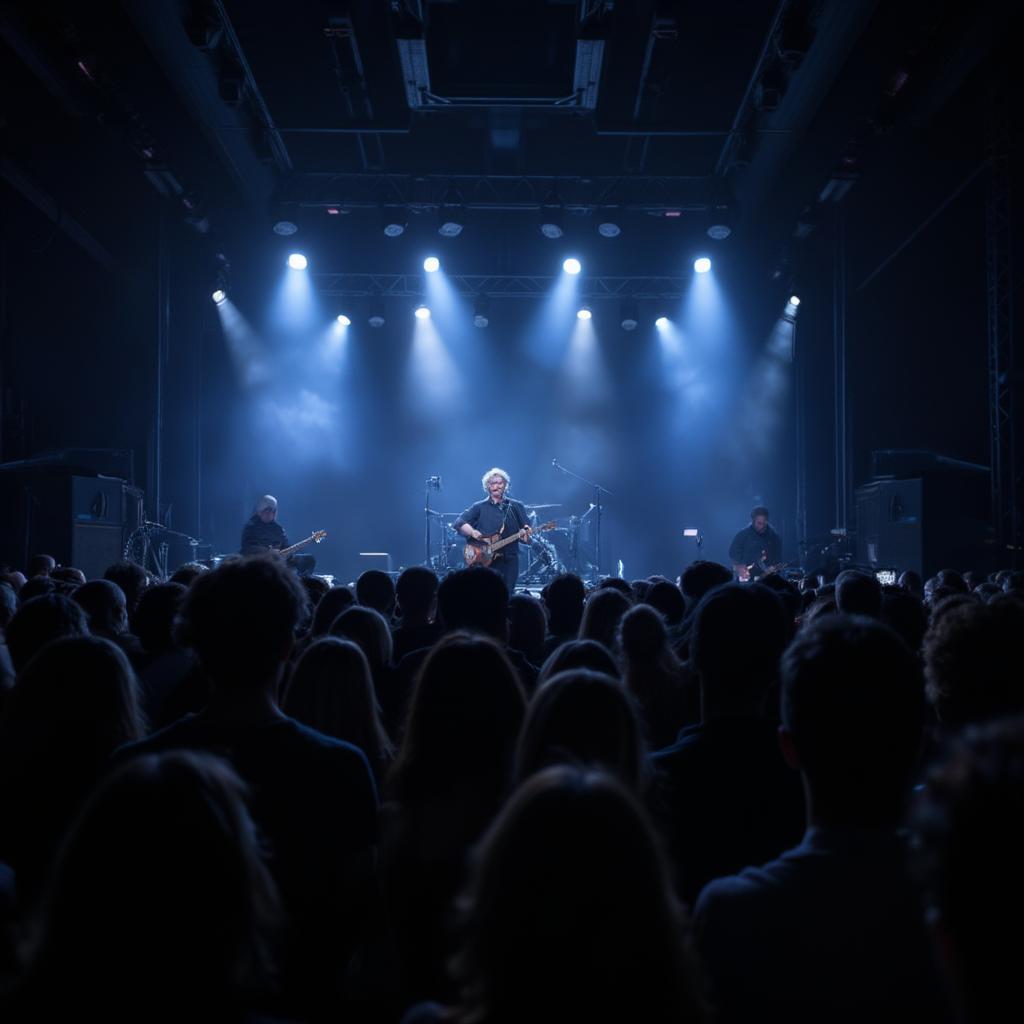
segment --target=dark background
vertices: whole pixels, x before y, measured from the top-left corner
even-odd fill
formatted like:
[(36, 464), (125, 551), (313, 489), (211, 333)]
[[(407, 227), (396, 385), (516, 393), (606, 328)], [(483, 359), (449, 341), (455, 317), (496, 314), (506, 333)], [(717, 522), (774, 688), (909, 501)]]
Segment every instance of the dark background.
[[(698, 553), (681, 529), (700, 527), (707, 556), (719, 559), (754, 502), (766, 503), (793, 559), (800, 539), (852, 519), (853, 488), (868, 479), (876, 448), (919, 448), (975, 463), (989, 463), (985, 236), (987, 128), (1009, 87), (997, 5), (851, 3), (668, 5), (677, 35), (656, 37), (655, 4), (616, 5), (602, 29), (608, 42), (595, 112), (488, 103), (446, 111), (409, 109), (396, 52), (413, 15), (390, 19), (376, 5), (315, 3), (222, 5), (289, 158), (285, 167), (248, 94), (237, 103), (222, 42), (209, 43), (218, 5), (119, 3), (3, 8), (0, 44), (0, 449), (7, 464), (56, 448), (131, 449), (149, 516), (229, 552), (258, 494), (275, 493), (292, 540), (326, 527), (319, 565), (348, 578), (360, 569), (359, 550), (391, 551), (395, 568), (422, 559), (424, 480), (442, 475), (434, 506), (454, 513), (480, 496), (479, 475), (492, 464), (506, 467), (521, 500), (559, 504), (555, 516), (584, 513), (594, 491), (554, 471), (552, 458), (606, 488), (602, 569), (674, 575)], [(678, 299), (642, 301), (639, 329), (622, 331), (617, 298), (594, 300), (593, 337), (582, 357), (569, 351), (574, 317), (553, 317), (542, 299), (492, 298), (487, 330), (471, 327), (472, 299), (448, 319), (434, 312), (443, 353), (427, 353), (431, 384), (417, 378), (411, 297), (384, 298), (385, 328), (367, 326), (368, 297), (324, 294), (324, 272), (416, 276), (427, 251), (441, 255), (446, 273), (556, 277), (564, 254), (579, 254), (588, 276), (669, 276), (684, 280)], [(428, 3), (424, 33), (434, 91), (455, 97), (557, 97), (570, 88), (580, 5)], [(461, 238), (436, 236), (436, 183), (408, 175), (550, 176), (566, 202), (567, 237), (554, 243), (539, 236), (536, 206), (472, 211)], [(788, 19), (812, 29), (777, 111), (750, 111), (746, 96), (765, 41)], [(835, 365), (837, 233), (845, 237), (848, 465), (845, 509), (836, 508)], [(317, 293), (314, 325), (280, 330), (270, 316), (289, 250), (307, 252)], [(247, 385), (209, 296), (220, 275), (265, 352), (270, 379)], [(604, 197), (624, 230), (613, 240), (596, 234), (603, 210), (567, 199), (587, 176), (621, 176), (629, 198)], [(720, 306), (687, 321), (694, 255), (712, 254)], [(361, 47), (362, 85), (332, 56), (323, 31), (347, 17)], [(800, 295), (793, 364), (764, 355), (791, 291)], [(707, 207), (723, 182), (729, 188), (734, 232), (720, 243), (706, 237)], [(677, 136), (660, 131), (727, 131), (753, 115), (752, 154), (722, 150), (730, 136)], [(685, 327), (682, 351), (667, 356), (651, 321), (664, 311)], [(398, 210), (412, 181), (403, 237), (384, 238), (377, 205)], [(353, 317), (340, 353), (324, 355), (323, 332), (340, 311)], [(301, 230), (289, 241), (270, 231), (273, 209), (288, 209)], [(837, 174), (852, 183), (840, 203), (819, 196)], [(356, 124), (384, 129), (386, 134), (310, 132)], [(814, 222), (807, 238), (793, 237), (800, 220)], [(805, 479), (805, 527), (797, 486)]]

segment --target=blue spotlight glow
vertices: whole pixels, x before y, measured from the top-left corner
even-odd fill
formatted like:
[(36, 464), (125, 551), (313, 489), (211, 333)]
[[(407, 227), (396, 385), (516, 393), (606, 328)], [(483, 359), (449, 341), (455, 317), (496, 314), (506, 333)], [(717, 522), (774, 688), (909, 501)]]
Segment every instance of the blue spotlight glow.
[(798, 307), (801, 301), (799, 297), (795, 295), (792, 295), (789, 300), (789, 304), (794, 307)]
[(440, 261), (438, 257), (434, 256), (429, 256), (423, 260), (423, 268), (425, 272), (430, 273), (437, 272), (440, 268)]
[(701, 257), (696, 259), (693, 265), (694, 271), (699, 274), (710, 272), (712, 264), (710, 259), (706, 257)]
[(293, 253), (288, 256), (287, 263), (290, 268), (296, 270), (305, 270), (308, 265), (307, 257), (301, 253)]
[(344, 314), (339, 314), (336, 319), (338, 324), (344, 327), (350, 326), (351, 322), (350, 318)]
[(669, 327), (670, 321), (666, 316), (663, 315), (658, 317), (655, 321), (655, 325), (659, 330), (663, 330)]
[(568, 274), (577, 275), (581, 272), (582, 267), (580, 262), (578, 259), (569, 257), (563, 261), (563, 271)]
[(220, 305), (226, 300), (226, 293), (223, 289), (218, 289), (213, 292), (211, 297), (215, 304)]
[(579, 309), (576, 315), (579, 320), (590, 320), (592, 317), (592, 312), (589, 307), (584, 306)]
[(415, 316), (422, 320), (429, 319), (431, 315), (430, 309), (424, 305), (420, 305), (415, 310)]

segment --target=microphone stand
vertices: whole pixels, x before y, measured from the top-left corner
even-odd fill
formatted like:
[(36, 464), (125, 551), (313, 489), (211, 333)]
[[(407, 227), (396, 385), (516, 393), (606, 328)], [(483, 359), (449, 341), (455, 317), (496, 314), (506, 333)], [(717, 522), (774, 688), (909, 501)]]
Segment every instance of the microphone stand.
[(613, 493), (601, 485), (587, 479), (559, 464), (556, 459), (552, 459), (552, 467), (562, 473), (581, 482), (587, 486), (594, 488), (595, 498), (593, 509), (595, 513), (595, 566), (597, 579), (600, 580), (601, 547), (602, 494), (614, 497)]
[[(438, 474), (427, 479), (425, 485), (425, 550), (424, 565), (431, 567), (431, 518), (434, 513), (430, 507), (430, 494), (431, 490), (441, 491), (441, 478)], [(442, 528), (442, 540), (443, 538), (443, 526)]]

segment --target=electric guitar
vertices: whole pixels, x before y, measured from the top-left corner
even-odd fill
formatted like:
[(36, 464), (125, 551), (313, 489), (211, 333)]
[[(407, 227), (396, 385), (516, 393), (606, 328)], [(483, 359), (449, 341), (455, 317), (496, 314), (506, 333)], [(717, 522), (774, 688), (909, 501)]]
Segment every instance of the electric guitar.
[(761, 558), (750, 565), (733, 564), (733, 569), (739, 582), (751, 582), (777, 573), (788, 566), (788, 563), (782, 562), (772, 565), (767, 565), (767, 551), (762, 551)]
[[(508, 545), (525, 538), (524, 531), (520, 531), (502, 539), (499, 533), (479, 539), (469, 539), (464, 549), (463, 555), (467, 567), (476, 566), (489, 566), (499, 551)], [(532, 532), (540, 532), (556, 529), (556, 521), (551, 521), (534, 528)]]
[(328, 535), (326, 530), (315, 531), (308, 537), (284, 549), (274, 549), (280, 556), (285, 557), (313, 543), (319, 544)]

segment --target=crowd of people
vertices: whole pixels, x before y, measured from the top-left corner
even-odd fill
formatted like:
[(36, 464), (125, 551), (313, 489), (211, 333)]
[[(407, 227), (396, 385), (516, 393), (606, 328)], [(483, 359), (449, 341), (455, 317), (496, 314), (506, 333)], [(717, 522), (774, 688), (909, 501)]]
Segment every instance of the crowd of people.
[(1015, 641), (1024, 633), (1024, 573), (1005, 571), (983, 578), (949, 570), (925, 581), (908, 571), (891, 587), (858, 570), (799, 585), (775, 575), (740, 584), (727, 566), (696, 561), (676, 579), (604, 580), (591, 590), (575, 575), (558, 576), (538, 595), (514, 593), (492, 568), (461, 569), (439, 580), (429, 568), (366, 572), (348, 588), (297, 573), (273, 554), (183, 566), (165, 583), (124, 562), (94, 581), (44, 555), (0, 578), (0, 1012), (8, 1021), (48, 1020), (58, 1013), (126, 1019), (462, 1022), (848, 1020), (980, 1021), (1015, 1017), (1022, 844), (1012, 823), (1024, 808), (1024, 695)]

